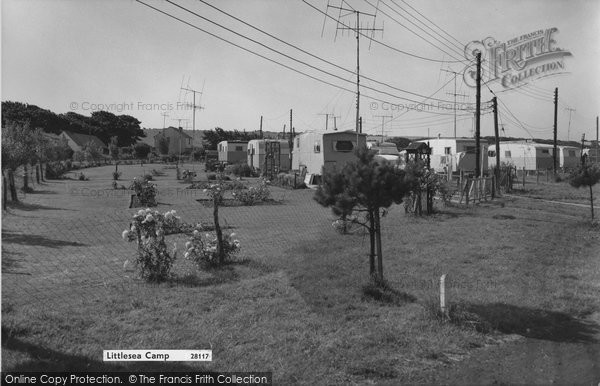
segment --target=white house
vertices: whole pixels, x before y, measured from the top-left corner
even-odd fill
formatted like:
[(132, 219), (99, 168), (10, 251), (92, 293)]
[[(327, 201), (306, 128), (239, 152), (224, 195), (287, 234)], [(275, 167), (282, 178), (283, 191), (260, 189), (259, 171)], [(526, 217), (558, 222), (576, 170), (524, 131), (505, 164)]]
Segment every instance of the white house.
[(247, 152), (247, 161), (249, 166), (254, 169), (263, 170), (265, 166), (265, 157), (267, 153), (267, 147), (277, 150), (278, 154), (268, 155), (278, 158), (273, 161), (278, 166), (280, 171), (286, 171), (290, 170), (290, 149), (288, 140), (260, 139), (257, 139), (248, 141)]
[(307, 174), (312, 174), (321, 175), (323, 167), (327, 168), (334, 165), (341, 166), (347, 162), (356, 159), (354, 152), (357, 147), (366, 146), (366, 134), (350, 131), (335, 131), (318, 133), (316, 132), (305, 132), (295, 137), (293, 144), (292, 169), (298, 170), (305, 166)]
[(218, 150), (218, 162), (226, 162), (230, 164), (239, 163), (247, 163), (247, 154), (248, 142), (244, 141), (223, 141), (218, 143), (217, 152)]
[[(522, 170), (523, 169), (531, 171), (548, 169), (553, 168), (553, 145), (547, 144), (541, 144), (533, 142), (513, 141), (500, 142), (500, 162), (512, 165)], [(496, 166), (496, 146), (494, 144), (489, 146), (488, 153), (489, 165), (491, 169)]]
[[(456, 138), (434, 137), (436, 138), (422, 139), (415, 142), (428, 143), (431, 149), (430, 164), (431, 168), (439, 172), (450, 170), (454, 172), (461, 170), (466, 171), (474, 171), (476, 164), (476, 140), (472, 138)], [(481, 160), (480, 164), (481, 170), (486, 170), (488, 166), (487, 147), (487, 143), (480, 141), (481, 153)]]

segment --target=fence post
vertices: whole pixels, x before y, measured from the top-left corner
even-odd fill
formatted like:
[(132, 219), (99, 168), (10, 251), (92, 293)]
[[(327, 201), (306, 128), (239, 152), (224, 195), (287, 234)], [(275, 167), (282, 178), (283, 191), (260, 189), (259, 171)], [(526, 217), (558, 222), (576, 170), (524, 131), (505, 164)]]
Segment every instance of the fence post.
[(523, 168), (522, 182), (523, 188), (524, 190), (525, 184), (525, 179), (526, 175), (525, 166)]
[(540, 170), (536, 169), (536, 184), (539, 184), (539, 171)]
[(440, 310), (443, 316), (447, 316), (448, 315), (448, 311), (446, 306), (445, 289), (445, 282), (446, 274), (443, 274), (440, 278)]

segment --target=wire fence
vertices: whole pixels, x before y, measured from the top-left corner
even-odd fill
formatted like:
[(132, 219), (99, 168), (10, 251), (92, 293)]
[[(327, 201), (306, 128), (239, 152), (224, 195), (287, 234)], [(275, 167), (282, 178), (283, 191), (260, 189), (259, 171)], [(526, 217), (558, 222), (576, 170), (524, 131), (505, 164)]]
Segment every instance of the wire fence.
[[(133, 215), (139, 209), (93, 211), (83, 219), (76, 210), (32, 206), (26, 217), (15, 218), (5, 215), (2, 228), (2, 302), (14, 306), (32, 304), (51, 307), (59, 303), (75, 303), (96, 299), (101, 293), (106, 295), (149, 285), (139, 278), (137, 270), (133, 266), (125, 267), (126, 260), (134, 260), (137, 253), (137, 243), (124, 241), (121, 233), (128, 228)], [(323, 226), (331, 223), (333, 216), (330, 211), (312, 202), (310, 191), (290, 191), (291, 195), (307, 196), (300, 199), (288, 198), (264, 205), (220, 207), (221, 226), (227, 231), (235, 233), (241, 244), (241, 251), (235, 258), (261, 264), (267, 264), (285, 259), (287, 250), (293, 245), (316, 242), (321, 239)], [(173, 278), (166, 285), (180, 285), (188, 275), (202, 275), (191, 261), (184, 259), (184, 247), (188, 237), (185, 233), (168, 235), (166, 239), (169, 250), (176, 246), (177, 258), (172, 270)], [(212, 207), (195, 202), (191, 204), (158, 208), (162, 213), (174, 208), (187, 224), (210, 223), (212, 219)], [(44, 209), (53, 209), (54, 216), (36, 216), (38, 212), (48, 212)]]

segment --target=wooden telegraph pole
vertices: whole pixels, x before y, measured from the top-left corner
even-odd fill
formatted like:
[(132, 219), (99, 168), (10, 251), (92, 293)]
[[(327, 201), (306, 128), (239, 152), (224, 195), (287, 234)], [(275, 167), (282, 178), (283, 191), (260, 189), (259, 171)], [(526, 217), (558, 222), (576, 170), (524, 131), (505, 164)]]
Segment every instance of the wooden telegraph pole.
[(557, 125), (558, 103), (558, 88), (555, 88), (554, 99), (554, 117), (553, 136), (554, 134), (553, 141), (553, 171), (556, 176), (557, 168)]
[(500, 179), (500, 143), (499, 138), (498, 121), (498, 117), (497, 98), (494, 96), (492, 100), (493, 104), (494, 124), (494, 129), (496, 148), (496, 166), (495, 171), (496, 183), (497, 187)]
[(476, 157), (475, 178), (480, 177), (481, 173), (481, 157), (480, 134), (480, 119), (481, 111), (480, 113), (481, 93), (481, 52), (477, 52), (476, 58), (477, 60), (477, 73), (476, 104), (476, 123)]

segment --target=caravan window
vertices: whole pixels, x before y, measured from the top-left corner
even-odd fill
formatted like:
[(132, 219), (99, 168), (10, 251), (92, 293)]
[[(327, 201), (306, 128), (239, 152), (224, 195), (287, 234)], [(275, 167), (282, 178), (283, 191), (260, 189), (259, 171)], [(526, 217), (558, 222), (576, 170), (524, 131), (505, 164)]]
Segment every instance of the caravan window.
[(451, 154), (451, 147), (445, 147), (444, 152), (444, 154), (448, 155)]
[(315, 141), (314, 148), (314, 152), (316, 153), (320, 153), (321, 149), (321, 146), (320, 141)]
[(296, 148), (299, 148), (300, 146), (300, 139), (298, 136), (296, 139)]
[(549, 154), (549, 150), (547, 149), (542, 149), (542, 154)]
[(488, 156), (491, 157), (495, 157), (496, 153), (495, 150), (489, 150), (488, 152)]
[(339, 152), (350, 152), (354, 149), (354, 145), (352, 141), (346, 140), (342, 141), (335, 141), (334, 144), (334, 149)]
[(505, 151), (505, 158), (511, 158), (511, 151)]
[(236, 146), (235, 149), (235, 151), (243, 151), (243, 146)]

